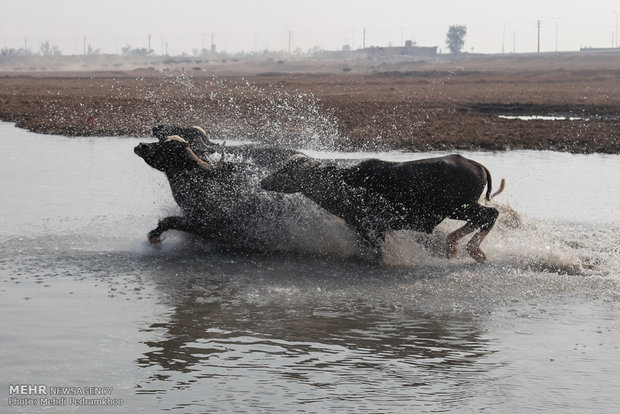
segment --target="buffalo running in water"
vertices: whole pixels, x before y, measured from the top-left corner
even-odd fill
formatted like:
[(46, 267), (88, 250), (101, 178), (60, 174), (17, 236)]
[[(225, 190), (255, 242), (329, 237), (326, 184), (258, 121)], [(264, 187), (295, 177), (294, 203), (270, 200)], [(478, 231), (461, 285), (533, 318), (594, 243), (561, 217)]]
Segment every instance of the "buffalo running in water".
[[(239, 147), (219, 145), (208, 141), (203, 131), (198, 128), (165, 127), (154, 129), (159, 142), (141, 143), (133, 149), (148, 165), (164, 173), (169, 183), (173, 197), (181, 210), (181, 214), (167, 217), (160, 220), (156, 228), (148, 233), (148, 239), (152, 244), (160, 243), (162, 234), (169, 230), (176, 230), (194, 234), (215, 242), (221, 247), (245, 250), (271, 250), (275, 247), (287, 250), (292, 242), (292, 248), (303, 242), (303, 236), (299, 234), (299, 224), (307, 231), (316, 211), (312, 204), (300, 197), (291, 199), (279, 194), (261, 191), (260, 180), (279, 165), (283, 165), (292, 152), (286, 149), (246, 145)], [(158, 135), (173, 132), (184, 134), (164, 137)], [(220, 158), (216, 163), (208, 160)]]
[[(409, 229), (430, 233), (445, 218), (465, 220), (467, 224), (448, 235), (446, 245), (447, 257), (456, 255), (458, 240), (477, 229), (481, 230), (467, 243), (467, 252), (479, 263), (487, 259), (479, 245), (492, 228), (498, 215), (497, 209), (482, 206), (477, 202), (486, 185), (486, 200), (491, 198), (491, 175), (484, 166), (458, 155), (400, 163), (372, 160), (367, 160), (348, 168), (322, 164), (301, 154), (290, 156), (293, 151), (275, 147), (246, 145), (238, 147), (225, 146), (209, 141), (201, 127), (188, 128), (157, 126), (152, 130), (159, 142), (138, 145), (134, 151), (151, 166), (165, 173), (174, 198), (184, 214), (164, 218), (149, 234), (149, 241), (156, 244), (166, 230), (178, 230), (200, 235), (212, 240), (262, 248), (271, 241), (265, 232), (284, 232), (286, 219), (307, 215), (310, 210), (284, 196), (276, 197), (274, 193), (259, 191), (259, 184), (263, 189), (285, 193), (301, 193), (327, 211), (341, 218), (358, 233), (365, 243), (377, 251), (388, 230)], [(214, 151), (222, 154), (217, 164), (206, 161)], [(236, 162), (224, 161), (224, 150), (236, 158)], [(170, 132), (183, 135), (164, 136)], [(496, 194), (503, 190), (503, 181)]]
[[(446, 218), (466, 221), (465, 225), (447, 236), (446, 253), (449, 258), (456, 256), (458, 240), (477, 229), (481, 230), (467, 243), (467, 251), (472, 258), (481, 263), (487, 258), (480, 248), (481, 243), (493, 226), (498, 216), (498, 210), (480, 205), (478, 201), (486, 185), (486, 199), (491, 200), (491, 175), (485, 167), (476, 162), (457, 155), (399, 163), (370, 159), (348, 168), (322, 164), (305, 156), (293, 156), (286, 165), (263, 180), (261, 184), (264, 189), (286, 193), (301, 193), (331, 213), (340, 217), (355, 230), (368, 245), (376, 249), (388, 230), (407, 229), (431, 233), (436, 226)], [(502, 191), (505, 183), (503, 179), (500, 188), (493, 196)]]

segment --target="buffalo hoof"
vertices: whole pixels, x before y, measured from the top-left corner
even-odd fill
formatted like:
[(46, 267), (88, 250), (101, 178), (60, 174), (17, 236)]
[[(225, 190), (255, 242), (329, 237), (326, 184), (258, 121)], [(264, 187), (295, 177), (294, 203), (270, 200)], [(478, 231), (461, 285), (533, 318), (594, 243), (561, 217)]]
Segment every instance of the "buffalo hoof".
[(479, 263), (485, 263), (486, 261), (486, 255), (477, 247), (468, 245), (467, 247), (467, 251), (471, 257)]
[(482, 231), (474, 235), (471, 240), (467, 244), (467, 248), (466, 246), (467, 251), (471, 257), (479, 263), (483, 263), (486, 261), (486, 257), (484, 253), (480, 249), (480, 245), (489, 232), (487, 229), (486, 231)]
[(446, 245), (446, 257), (449, 259), (453, 258), (457, 255), (458, 251), (458, 246), (456, 241), (447, 240)]
[(147, 236), (149, 243), (153, 244), (157, 244), (161, 243), (161, 239), (160, 235), (157, 234), (152, 231), (153, 232), (149, 232)]

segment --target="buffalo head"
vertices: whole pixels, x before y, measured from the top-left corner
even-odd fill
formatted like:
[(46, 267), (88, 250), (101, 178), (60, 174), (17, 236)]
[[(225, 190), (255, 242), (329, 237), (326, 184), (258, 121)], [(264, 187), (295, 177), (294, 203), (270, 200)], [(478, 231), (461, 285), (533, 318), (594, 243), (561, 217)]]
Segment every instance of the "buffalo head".
[(223, 154), (217, 163), (212, 163), (204, 160), (198, 157), (191, 148), (188, 142), (179, 136), (171, 136), (164, 140), (159, 142), (149, 143), (141, 143), (134, 148), (134, 152), (139, 156), (144, 159), (147, 164), (154, 168), (167, 173), (183, 170), (197, 168), (208, 171), (213, 171), (223, 163), (224, 158)]
[(218, 145), (209, 140), (204, 129), (198, 126), (188, 127), (181, 127), (170, 125), (157, 125), (152, 128), (152, 134), (161, 141), (165, 141), (169, 136), (180, 136), (189, 143), (192, 148), (196, 148), (202, 146), (214, 146)]

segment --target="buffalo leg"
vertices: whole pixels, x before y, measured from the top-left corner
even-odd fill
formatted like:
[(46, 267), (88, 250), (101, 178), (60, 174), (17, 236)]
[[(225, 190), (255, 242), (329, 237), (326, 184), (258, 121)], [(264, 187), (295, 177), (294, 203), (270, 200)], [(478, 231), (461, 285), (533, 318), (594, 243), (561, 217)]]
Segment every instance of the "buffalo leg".
[(457, 245), (459, 240), (476, 229), (480, 227), (480, 232), (474, 235), (467, 245), (467, 251), (470, 256), (479, 263), (485, 263), (486, 257), (480, 248), (480, 245), (493, 226), (498, 216), (498, 211), (494, 208), (485, 207), (478, 204), (472, 204), (458, 210), (449, 216), (451, 218), (461, 220), (467, 220), (467, 224), (451, 233), (447, 236), (446, 247), (446, 253), (448, 258), (454, 257), (458, 251)]
[(475, 234), (472, 238), (467, 244), (466, 249), (470, 256), (479, 263), (484, 263), (486, 260), (486, 256), (479, 247), (481, 243), (488, 234), (490, 232), (487, 230), (485, 231), (481, 231)]
[(464, 226), (448, 234), (446, 241), (446, 252), (447, 258), (453, 258), (458, 252), (458, 242), (465, 236), (475, 230), (469, 223)]
[(181, 231), (190, 232), (196, 227), (185, 218), (177, 216), (169, 216), (159, 221), (157, 227), (151, 231), (147, 235), (148, 239), (151, 244), (156, 244), (161, 242), (161, 235), (165, 232), (169, 230), (177, 230)]

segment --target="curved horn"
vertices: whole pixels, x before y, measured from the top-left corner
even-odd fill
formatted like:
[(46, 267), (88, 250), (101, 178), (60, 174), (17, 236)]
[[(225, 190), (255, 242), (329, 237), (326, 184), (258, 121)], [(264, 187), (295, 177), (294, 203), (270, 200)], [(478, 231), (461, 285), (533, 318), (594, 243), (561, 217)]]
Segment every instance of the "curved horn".
[(171, 135), (173, 136), (168, 136), (165, 141), (165, 142), (172, 141), (177, 141), (182, 143), (186, 145), (189, 145), (187, 141), (183, 138), (178, 135)]
[(198, 126), (193, 126), (191, 127), (197, 131), (198, 131), (198, 139), (206, 146), (210, 146), (217, 145), (209, 140), (207, 135), (205, 131), (202, 127)]
[(170, 136), (166, 139), (166, 142), (171, 141), (175, 141), (180, 142), (185, 145), (185, 150), (189, 157), (190, 158), (197, 163), (199, 167), (205, 170), (210, 171), (214, 170), (223, 164), (225, 155), (223, 152), (219, 161), (214, 164), (201, 159), (194, 152), (187, 141), (178, 135)]
[(219, 161), (215, 163), (208, 162), (199, 158), (189, 146), (187, 146), (186, 151), (189, 157), (196, 162), (199, 167), (204, 170), (209, 171), (213, 171), (222, 165), (224, 161), (225, 154), (223, 152)]

